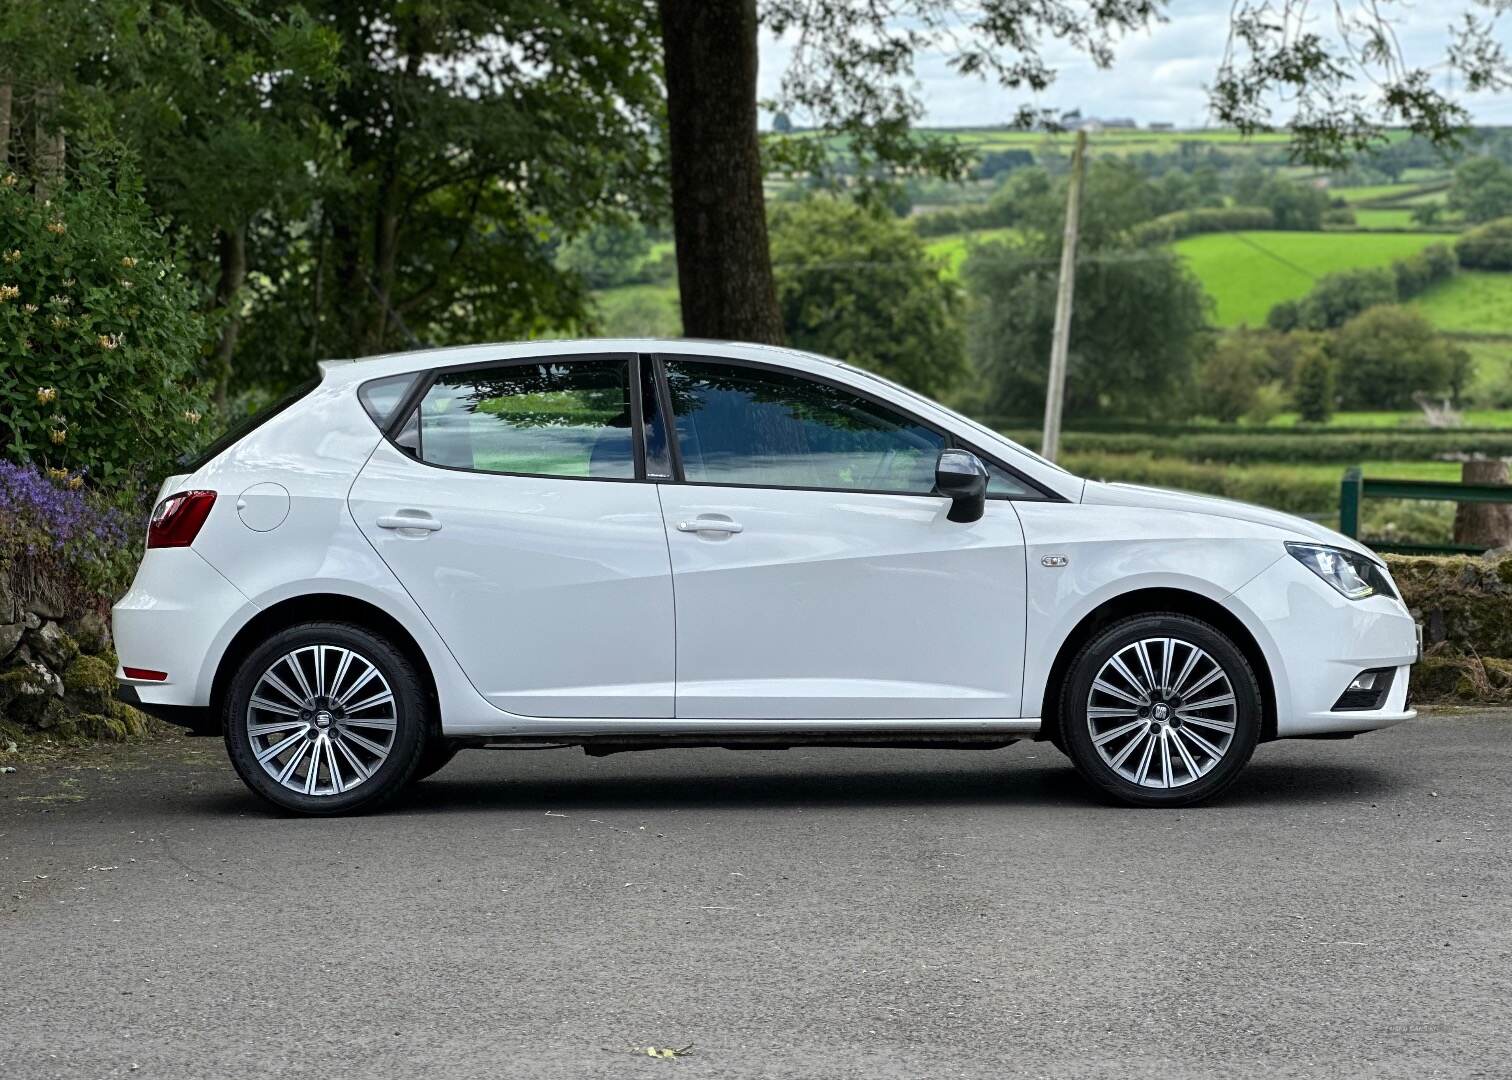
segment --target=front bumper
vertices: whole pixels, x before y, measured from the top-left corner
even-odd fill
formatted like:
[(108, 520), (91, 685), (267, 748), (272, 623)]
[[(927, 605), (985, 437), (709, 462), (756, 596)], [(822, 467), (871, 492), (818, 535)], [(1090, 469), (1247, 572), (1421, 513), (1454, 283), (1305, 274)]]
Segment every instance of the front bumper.
[[(1356, 602), (1343, 597), (1295, 559), (1282, 558), (1235, 593), (1232, 600), (1251, 611), (1261, 631), (1256, 635), (1270, 665), (1276, 701), (1278, 737), (1361, 732), (1387, 727), (1413, 718), (1417, 714), (1409, 705), (1410, 666), (1419, 658), (1418, 628), (1400, 600), (1380, 595)], [(1372, 668), (1395, 668), (1392, 686), (1380, 708), (1370, 710), (1335, 710), (1334, 706), (1354, 678)]]

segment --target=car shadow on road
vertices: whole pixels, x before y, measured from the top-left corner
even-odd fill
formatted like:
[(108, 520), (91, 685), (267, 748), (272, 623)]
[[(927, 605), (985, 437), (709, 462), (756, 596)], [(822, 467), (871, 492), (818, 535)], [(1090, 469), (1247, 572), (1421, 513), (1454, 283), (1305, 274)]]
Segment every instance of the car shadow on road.
[[(670, 772), (650, 766), (638, 775), (561, 775), (512, 778), (503, 762), (494, 777), (438, 774), (394, 801), (387, 812), (405, 814), (454, 813), (518, 809), (585, 810), (656, 808), (738, 809), (751, 807), (870, 806), (1054, 806), (1092, 808), (1106, 806), (1067, 764), (1015, 766), (1007, 763), (944, 770), (786, 771), (724, 767), (718, 772)], [(1410, 786), (1409, 778), (1359, 765), (1252, 763), (1231, 788), (1210, 804), (1213, 808), (1370, 801)]]

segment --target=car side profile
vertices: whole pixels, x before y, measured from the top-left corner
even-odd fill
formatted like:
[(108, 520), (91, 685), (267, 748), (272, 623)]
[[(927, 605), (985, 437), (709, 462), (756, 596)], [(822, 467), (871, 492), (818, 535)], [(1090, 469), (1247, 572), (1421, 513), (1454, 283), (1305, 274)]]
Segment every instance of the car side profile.
[(322, 363), (320, 379), (224, 439), (160, 491), (142, 564), (113, 616), (123, 696), (164, 718), (224, 737), (232, 763), (251, 791), (286, 811), (326, 815), (375, 807), (468, 747), (581, 746), (591, 755), (662, 747), (838, 745), (999, 748), (1023, 739), (1051, 740), (1102, 794), (1132, 806), (1185, 806), (1213, 796), (1232, 782), (1261, 741), (1352, 735), (1412, 719), (1407, 684), (1420, 639), (1383, 563), (1358, 543), (1302, 519), (1230, 501), (1080, 479), (972, 420), (854, 366), (789, 349), (700, 341), (602, 340), (479, 346)]

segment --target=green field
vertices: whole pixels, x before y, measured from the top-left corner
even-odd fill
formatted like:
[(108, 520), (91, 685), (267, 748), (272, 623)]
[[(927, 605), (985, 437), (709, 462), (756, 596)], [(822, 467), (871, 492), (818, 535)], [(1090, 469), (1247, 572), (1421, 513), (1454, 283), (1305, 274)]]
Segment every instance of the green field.
[(1261, 326), (1275, 303), (1307, 294), (1318, 277), (1328, 273), (1365, 266), (1383, 266), (1445, 238), (1439, 233), (1317, 233), (1268, 231), (1200, 235), (1179, 240), (1173, 247), (1184, 258), (1215, 302), (1214, 320), (1220, 326)]
[(981, 244), (1010, 239), (1016, 233), (1011, 227), (945, 235), (926, 242), (926, 250), (929, 255), (942, 262), (944, 273), (951, 277), (958, 275), (961, 267), (972, 248)]
[(1512, 333), (1512, 274), (1483, 271), (1461, 271), (1452, 279), (1436, 285), (1413, 303), (1441, 330), (1476, 333)]

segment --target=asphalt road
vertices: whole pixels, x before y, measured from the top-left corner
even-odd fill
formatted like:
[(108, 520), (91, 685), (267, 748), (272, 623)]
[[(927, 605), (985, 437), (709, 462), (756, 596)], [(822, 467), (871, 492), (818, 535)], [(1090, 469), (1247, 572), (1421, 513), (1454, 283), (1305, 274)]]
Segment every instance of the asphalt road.
[[(1180, 812), (1128, 811), (1095, 804), (1054, 749), (1025, 743), (1004, 751), (671, 751), (588, 760), (577, 750), (466, 753), (389, 813), (358, 819), (302, 820), (270, 815), (239, 786), (216, 743), (184, 739), (0, 774), (0, 1076), (15, 1080), (67, 1077), (721, 1077), (1502, 1077), (1512, 1077), (1512, 715), (1436, 717), (1352, 741), (1263, 746), (1242, 780), (1215, 806)], [(688, 1057), (664, 1061), (628, 1048), (689, 1046)]]

